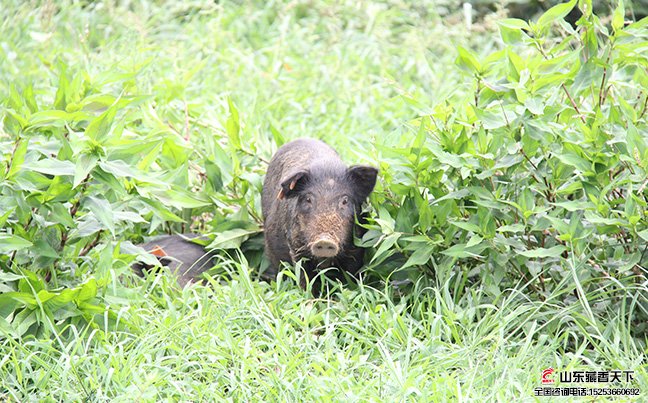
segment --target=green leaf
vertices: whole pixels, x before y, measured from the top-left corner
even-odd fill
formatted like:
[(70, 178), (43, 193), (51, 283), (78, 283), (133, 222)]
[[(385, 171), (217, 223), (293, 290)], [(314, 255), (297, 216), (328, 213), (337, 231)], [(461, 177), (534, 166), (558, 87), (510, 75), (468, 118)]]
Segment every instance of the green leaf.
[(477, 225), (469, 222), (463, 221), (449, 220), (450, 224), (454, 225), (467, 231), (470, 231), (476, 233), (480, 233), (481, 231), (480, 227)]
[(45, 174), (51, 175), (62, 176), (74, 176), (75, 172), (75, 165), (70, 161), (63, 161), (56, 159), (52, 158), (48, 158), (29, 163), (24, 165), (25, 168), (38, 172)]
[(10, 337), (14, 339), (18, 339), (20, 337), (11, 325), (4, 317), (0, 316), (0, 335), (2, 335), (5, 337), (9, 336)]
[(457, 48), (458, 54), (455, 63), (462, 69), (470, 73), (477, 74), (481, 73), (482, 68), (479, 62), (474, 54), (468, 50), (460, 46)]
[(193, 193), (183, 189), (174, 188), (174, 189), (159, 190), (155, 189), (150, 189), (155, 196), (166, 205), (175, 207), (179, 209), (186, 208), (197, 208), (206, 206), (212, 204), (207, 200), (206, 200), (202, 194), (197, 193)]
[(449, 200), (450, 199), (454, 200), (458, 200), (462, 199), (471, 194), (470, 190), (466, 188), (451, 192), (446, 195), (439, 198), (431, 201), (430, 204), (433, 205), (437, 204), (445, 200)]
[(8, 209), (7, 210), (4, 214), (0, 215), (0, 228), (2, 228), (5, 226), (8, 219), (11, 214), (15, 211), (16, 207), (12, 207)]
[(94, 215), (85, 215), (78, 223), (77, 228), (70, 232), (70, 239), (83, 238), (96, 233), (104, 228), (97, 219)]
[(20, 134), (23, 129), (28, 126), (28, 120), (20, 115), (15, 111), (11, 109), (5, 109), (6, 114), (3, 121), (7, 132), (17, 135)]
[[(17, 302), (27, 307), (32, 309), (37, 307), (37, 302), (32, 289), (28, 287), (28, 282), (23, 278), (19, 280), (19, 284), (23, 284), (23, 287), (19, 287), (21, 291), (17, 292), (10, 292), (6, 294), (0, 296), (1, 297), (8, 297)], [(38, 293), (38, 290), (34, 291)]]
[(286, 141), (282, 134), (281, 133), (275, 126), (271, 121), (270, 126), (270, 130), (276, 145), (279, 146), (283, 145)]
[(102, 314), (105, 313), (107, 308), (103, 305), (90, 304), (90, 303), (85, 302), (81, 302), (77, 304), (79, 309), (87, 314), (94, 315)]
[(37, 111), (38, 110), (38, 106), (34, 95), (33, 89), (33, 85), (29, 84), (25, 89), (23, 93), (24, 100), (30, 112), (33, 113)]
[(511, 118), (506, 115), (504, 110), (500, 107), (493, 107), (495, 108), (484, 109), (480, 109), (476, 111), (476, 113), (484, 128), (485, 129), (490, 130), (500, 128), (505, 126), (509, 123)]
[(98, 117), (92, 120), (86, 129), (85, 133), (88, 138), (100, 144), (105, 142), (112, 127), (117, 110), (116, 102)]
[(0, 282), (4, 283), (16, 281), (21, 279), (25, 277), (23, 275), (0, 271)]
[(451, 247), (441, 252), (443, 254), (451, 257), (460, 258), (484, 258), (479, 254), (488, 247), (488, 244), (484, 242), (482, 238), (477, 235), (473, 235), (467, 244), (458, 244)]
[(102, 224), (104, 229), (108, 229), (114, 237), (115, 232), (114, 221), (114, 217), (112, 208), (109, 202), (104, 199), (88, 196), (83, 202), (83, 206), (89, 209), (94, 215), (97, 220)]
[(11, 161), (11, 167), (6, 177), (9, 179), (22, 168), (23, 163), (24, 163), (28, 145), (30, 141), (26, 139), (24, 140), (20, 140), (16, 147), (15, 151), (13, 154)]
[(56, 295), (48, 301), (50, 306), (56, 309), (56, 307), (66, 304), (73, 301), (73, 300), (78, 294), (80, 287), (77, 287), (73, 289), (65, 289), (61, 291)]
[(425, 246), (417, 248), (408, 259), (406, 263), (402, 267), (403, 269), (409, 267), (416, 266), (420, 266), (426, 264), (430, 260), (433, 255), (434, 249), (435, 249), (433, 245), (425, 245)]
[(612, 24), (611, 24), (614, 31), (616, 32), (623, 28), (624, 24), (624, 20), (625, 14), (624, 4), (623, 0), (618, 0), (618, 4), (613, 13)]
[(241, 149), (240, 132), (240, 128), (239, 113), (231, 98), (228, 98), (228, 102), (229, 110), (230, 114), (226, 122), (226, 131), (232, 145), (237, 149)]
[(134, 223), (146, 223), (147, 221), (140, 215), (136, 213), (127, 211), (115, 211), (114, 213), (114, 217), (116, 220)]
[(52, 203), (48, 206), (50, 210), (50, 220), (63, 225), (69, 228), (75, 227), (74, 221), (71, 216), (69, 209), (65, 207), (63, 203)]
[(595, 207), (593, 203), (586, 201), (575, 201), (556, 202), (551, 204), (564, 209), (570, 212), (576, 212), (585, 210), (590, 209), (594, 209)]
[(538, 20), (537, 25), (542, 29), (547, 28), (554, 20), (562, 19), (569, 14), (576, 4), (578, 0), (572, 0), (567, 3), (559, 4), (552, 7), (545, 12)]
[(24, 249), (33, 246), (32, 242), (18, 236), (14, 235), (4, 234), (0, 233), (0, 253), (4, 254), (18, 250)]
[[(107, 173), (111, 174), (116, 178), (133, 178), (146, 183), (158, 185), (158, 189), (163, 190), (169, 187), (168, 183), (153, 176), (153, 175), (144, 173), (135, 167), (122, 160), (111, 160), (109, 161), (99, 161), (98, 164), (101, 169)], [(97, 176), (96, 171), (93, 176)]]
[(419, 165), (421, 155), (427, 134), (426, 128), (429, 126), (430, 122), (429, 117), (425, 116), (421, 118), (419, 128), (412, 147), (414, 154), (415, 152), (417, 157), (414, 165)]
[(539, 248), (531, 250), (521, 251), (517, 251), (520, 255), (531, 258), (539, 258), (556, 257), (561, 256), (563, 252), (568, 249), (562, 245), (558, 245), (551, 248)]
[(34, 255), (42, 257), (54, 258), (58, 258), (59, 256), (58, 252), (48, 243), (43, 239), (38, 239), (34, 244), (31, 251)]
[(59, 83), (55, 97), (54, 104), (54, 108), (60, 110), (65, 110), (67, 104), (66, 100), (69, 92), (70, 92), (70, 86), (69, 77), (67, 73), (67, 67), (59, 58), (58, 62), (59, 68)]
[(504, 225), (498, 228), (497, 229), (498, 232), (514, 232), (512, 233), (524, 232), (525, 228), (526, 227), (522, 224), (512, 224), (508, 225)]
[(211, 187), (214, 192), (219, 192), (223, 187), (223, 182), (222, 173), (220, 167), (210, 159), (207, 159), (204, 164), (205, 164), (205, 168), (207, 180)]
[(37, 322), (37, 311), (30, 309), (22, 309), (14, 318), (12, 322), (12, 326), (16, 333), (21, 336), (25, 334), (29, 329), (33, 325)]
[(236, 228), (231, 230), (225, 231), (218, 234), (214, 240), (210, 244), (206, 249), (235, 249), (240, 247), (242, 243), (248, 239), (250, 235), (260, 232), (256, 229), (252, 230), (240, 228)]
[(577, 169), (584, 173), (591, 172), (591, 163), (583, 158), (574, 153), (568, 152), (570, 153), (556, 154), (556, 156), (560, 161)]
[(40, 127), (45, 126), (64, 127), (66, 123), (79, 121), (87, 117), (86, 113), (78, 112), (71, 113), (61, 110), (45, 110), (43, 111), (35, 112), (30, 116), (28, 121), (29, 127)]
[(502, 19), (498, 21), (497, 22), (498, 25), (513, 29), (522, 29), (529, 30), (530, 28), (527, 22), (523, 20), (515, 18), (505, 18), (507, 19)]
[(500, 30), (500, 35), (504, 43), (511, 45), (516, 44), (521, 42), (524, 34), (522, 30), (530, 30), (529, 25), (525, 21), (518, 19), (512, 18), (504, 19), (497, 22), (499, 26)]
[(428, 149), (430, 151), (434, 154), (442, 164), (446, 164), (456, 169), (460, 169), (465, 167), (465, 163), (463, 159), (459, 156), (455, 154), (444, 151), (441, 148), (438, 144), (431, 144)]
[[(106, 280), (110, 277), (110, 272), (113, 266), (113, 248), (110, 243), (106, 243), (101, 250), (99, 254), (99, 258), (94, 268), (95, 278), (99, 279), (100, 283)], [(96, 293), (96, 282), (95, 284), (95, 295)], [(87, 283), (84, 287), (88, 287)]]
[(466, 244), (466, 247), (469, 248), (478, 245), (482, 242), (483, 238), (479, 235), (473, 235), (470, 239)]
[(50, 292), (50, 291), (43, 289), (38, 292), (36, 296), (39, 303), (39, 304), (43, 304), (46, 303), (53, 298), (57, 296), (57, 293)]
[(116, 160), (114, 161), (100, 161), (98, 164), (105, 172), (109, 173), (118, 178), (137, 178), (141, 176), (141, 173), (129, 164), (121, 160)]
[(10, 83), (9, 94), (7, 101), (8, 106), (17, 112), (23, 114), (27, 112), (25, 108), (25, 104), (24, 100), (15, 84), (16, 83)]
[(371, 259), (370, 263), (376, 263), (376, 264), (380, 263), (389, 256), (389, 251), (399, 239), (401, 235), (400, 233), (391, 233), (384, 238), (380, 243), (380, 245)]
[(82, 285), (76, 299), (77, 304), (90, 300), (96, 297), (98, 288), (97, 287), (97, 282), (94, 278), (90, 278), (87, 282)]
[(544, 112), (545, 105), (543, 100), (542, 98), (537, 96), (532, 96), (534, 97), (528, 97), (524, 102), (525, 107), (532, 113), (536, 115), (542, 115)]
[[(0, 292), (0, 318), (5, 318), (14, 312), (17, 307), (24, 305), (19, 301), (12, 297), (19, 293), (11, 289), (11, 290)], [(7, 275), (11, 276), (5, 281), (15, 281), (20, 279), (13, 278), (11, 274), (4, 272), (0, 271), (0, 281), (5, 282), (3, 275)], [(21, 278), (24, 276), (20, 276)]]
[(637, 233), (638, 236), (644, 240), (648, 242), (648, 229), (641, 231)]
[(75, 167), (74, 180), (73, 184), (73, 188), (76, 188), (89, 174), (92, 169), (96, 166), (98, 161), (98, 157), (88, 154), (82, 154), (77, 160)]
[(646, 16), (635, 22), (627, 26), (625, 30), (627, 31), (631, 31), (635, 30), (639, 31), (643, 30), (648, 27), (648, 16)]

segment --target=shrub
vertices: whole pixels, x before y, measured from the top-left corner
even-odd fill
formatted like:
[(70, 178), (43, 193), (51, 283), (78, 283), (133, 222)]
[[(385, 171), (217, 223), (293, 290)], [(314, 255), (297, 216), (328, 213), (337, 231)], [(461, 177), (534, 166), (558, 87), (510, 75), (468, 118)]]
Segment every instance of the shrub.
[[(576, 0), (551, 8), (534, 23), (510, 18), (499, 22), (504, 47), (481, 59), (469, 49), (459, 48), (456, 62), (472, 83), (472, 93), (462, 102), (445, 102), (410, 123), (410, 130), (393, 134), (376, 146), (383, 173), (383, 188), (373, 198), (378, 214), (362, 242), (377, 248), (370, 263), (371, 270), (400, 281), (417, 279), (420, 274), (436, 276), (438, 285), (451, 280), (457, 293), (469, 292), (468, 284), (475, 284), (496, 299), (508, 288), (524, 285), (529, 298), (577, 297), (591, 314), (594, 309), (620, 309), (630, 303), (630, 317), (637, 335), (646, 335), (648, 323), (648, 218), (646, 214), (648, 202), (648, 58), (645, 48), (648, 18), (626, 24), (622, 4), (615, 10), (609, 27), (591, 12), (591, 1), (581, 1), (582, 16), (574, 28), (562, 19), (576, 6)], [(564, 295), (566, 289), (573, 290), (573, 295)]]
[[(258, 226), (247, 216), (244, 196), (250, 186), (250, 181), (237, 178), (241, 165), (234, 152), (228, 156), (215, 137), (207, 142), (209, 157), (203, 158), (192, 151), (187, 128), (177, 127), (174, 120), (160, 118), (150, 96), (137, 95), (129, 80), (122, 77), (135, 77), (137, 71), (122, 75), (113, 73), (92, 77), (82, 70), (72, 70), (61, 61), (59, 65), (58, 86), (52, 105), (38, 104), (31, 85), (24, 88), (11, 87), (4, 119), (4, 135), (0, 135), (0, 151), (4, 157), (0, 170), (0, 286), (1, 326), (16, 336), (47, 333), (55, 328), (54, 323), (74, 322), (91, 323), (94, 315), (108, 313), (109, 322), (114, 324), (118, 316), (103, 303), (107, 288), (118, 276), (128, 272), (137, 252), (130, 240), (141, 241), (144, 236), (161, 231), (187, 232), (193, 219), (209, 211), (221, 238), (216, 239), (215, 246), (237, 247), (250, 235), (258, 232)], [(238, 131), (237, 111), (231, 103), (231, 115), (226, 124), (233, 148), (245, 151), (237, 141)], [(242, 218), (246, 221), (235, 219), (218, 226), (218, 210)], [(126, 290), (113, 287), (111, 294), (124, 294)], [(212, 203), (220, 207), (215, 214)], [(189, 116), (177, 119), (183, 123)], [(196, 157), (201, 165), (191, 162)]]

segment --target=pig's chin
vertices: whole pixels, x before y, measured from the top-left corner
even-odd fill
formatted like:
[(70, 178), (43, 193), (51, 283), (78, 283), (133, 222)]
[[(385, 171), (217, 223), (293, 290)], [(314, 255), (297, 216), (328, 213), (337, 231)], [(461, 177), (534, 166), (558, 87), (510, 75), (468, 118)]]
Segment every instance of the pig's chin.
[(324, 260), (328, 259), (333, 258), (338, 255), (338, 251), (336, 250), (320, 250), (322, 251), (315, 252), (311, 252), (310, 255), (314, 258), (318, 260)]
[(336, 258), (340, 256), (340, 253), (330, 254), (323, 256), (320, 254), (316, 255), (311, 252), (312, 251), (307, 251), (300, 257), (302, 257), (315, 262), (319, 265), (323, 263), (333, 263)]
[(314, 261), (316, 266), (316, 270), (321, 270), (331, 268), (337, 266), (335, 259), (335, 257), (329, 257), (325, 258), (319, 257), (312, 257), (313, 261)]
[(337, 265), (336, 264), (336, 258), (340, 257), (340, 253), (332, 254), (328, 256), (318, 256), (314, 254), (310, 251), (306, 251), (299, 257), (306, 259), (311, 262), (315, 264), (319, 269)]

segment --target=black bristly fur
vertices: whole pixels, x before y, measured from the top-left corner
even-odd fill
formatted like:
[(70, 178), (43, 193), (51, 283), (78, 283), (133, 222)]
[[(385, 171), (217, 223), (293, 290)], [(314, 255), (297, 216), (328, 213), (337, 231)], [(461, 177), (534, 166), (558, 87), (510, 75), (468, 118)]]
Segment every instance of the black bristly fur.
[[(355, 217), (362, 221), (361, 213), (362, 205), (374, 188), (378, 171), (375, 167), (356, 165), (347, 167), (332, 148), (318, 139), (299, 139), (286, 144), (280, 148), (270, 162), (263, 187), (262, 204), (264, 218), (265, 250), (275, 272), (282, 261), (294, 264), (304, 257), (303, 267), (310, 279), (320, 270), (332, 266), (354, 276), (363, 264), (363, 250), (353, 245), (353, 235), (362, 236), (363, 230), (355, 225)], [(338, 241), (339, 252), (334, 256), (327, 258), (314, 257), (308, 247), (322, 235)], [(330, 274), (337, 278), (344, 278), (341, 272)]]

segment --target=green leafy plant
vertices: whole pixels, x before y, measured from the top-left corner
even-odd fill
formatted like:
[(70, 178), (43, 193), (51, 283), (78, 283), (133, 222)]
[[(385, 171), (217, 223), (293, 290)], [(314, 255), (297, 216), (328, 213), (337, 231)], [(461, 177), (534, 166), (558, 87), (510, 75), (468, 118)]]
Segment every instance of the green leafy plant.
[(630, 297), (634, 302), (631, 318), (637, 335), (646, 334), (648, 319), (646, 284), (648, 260), (648, 117), (645, 111), (648, 99), (648, 57), (640, 50), (648, 35), (648, 19), (625, 24), (622, 1), (615, 11), (609, 27), (591, 12), (591, 1), (579, 2), (583, 15), (574, 28), (562, 20), (577, 4), (576, 0), (552, 7), (534, 23), (509, 18), (499, 22), (504, 48), (482, 58), (466, 48), (459, 48), (456, 63), (473, 82), (473, 93), (463, 102), (441, 103), (430, 113), (411, 122), (410, 136), (397, 133), (377, 146), (384, 174), (384, 190), (373, 198), (379, 212), (363, 242), (377, 248), (370, 264), (373, 270), (395, 279), (416, 279), (416, 272), (436, 276), (440, 284), (454, 277), (459, 292), (469, 277), (476, 280), (495, 299), (505, 290), (522, 283), (534, 298), (544, 299), (567, 284), (575, 285), (574, 293), (591, 314), (594, 300), (617, 306)]
[[(0, 145), (3, 156), (0, 204), (2, 213), (1, 252), (0, 264), (3, 272), (3, 325), (10, 328), (5, 318), (9, 317), (16, 335), (52, 330), (60, 306), (73, 302), (78, 315), (88, 319), (106, 308), (97, 292), (107, 286), (114, 276), (128, 271), (134, 256), (126, 256), (119, 249), (123, 241), (136, 240), (160, 230), (182, 232), (214, 202), (238, 204), (243, 195), (221, 195), (228, 187), (240, 192), (239, 186), (247, 187), (249, 182), (235, 179), (235, 172), (241, 169), (238, 160), (228, 161), (217, 142), (211, 142), (211, 157), (205, 160), (204, 167), (191, 164), (192, 151), (181, 131), (174, 128), (173, 123), (164, 123), (150, 102), (151, 96), (129, 95), (127, 80), (108, 77), (91, 77), (84, 71), (73, 71), (60, 60), (57, 90), (52, 106), (38, 104), (31, 85), (22, 88), (11, 86), (4, 118), (5, 135)], [(213, 246), (226, 248), (238, 247), (244, 238), (259, 231), (253, 223), (238, 224), (229, 222), (229, 228), (217, 227), (230, 243)], [(230, 103), (231, 116), (227, 122), (228, 134), (233, 140), (238, 134), (238, 119), (235, 107)], [(205, 192), (191, 192), (196, 186), (207, 187)], [(108, 89), (109, 84), (121, 88), (116, 94)], [(136, 76), (137, 70), (127, 75)]]

